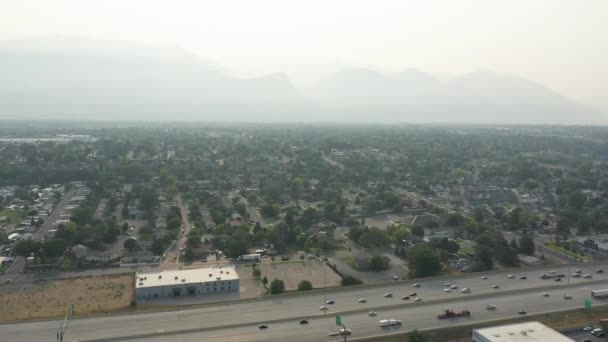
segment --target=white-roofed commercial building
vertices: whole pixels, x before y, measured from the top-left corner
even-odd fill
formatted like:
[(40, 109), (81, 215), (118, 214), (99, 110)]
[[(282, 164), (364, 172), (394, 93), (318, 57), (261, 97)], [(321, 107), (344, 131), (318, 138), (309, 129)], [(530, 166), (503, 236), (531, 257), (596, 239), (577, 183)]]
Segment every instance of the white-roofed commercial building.
[(137, 273), (135, 287), (136, 291), (135, 295), (137, 300), (158, 298), (163, 297), (189, 296), (228, 292), (239, 292), (239, 277), (233, 266), (219, 266), (206, 268), (186, 270), (174, 270), (154, 272), (145, 272)]
[(473, 330), (472, 337), (472, 342), (543, 342), (547, 341), (556, 342), (572, 342), (573, 340), (550, 328), (539, 322), (525, 322), (527, 323), (522, 323), (476, 329)]

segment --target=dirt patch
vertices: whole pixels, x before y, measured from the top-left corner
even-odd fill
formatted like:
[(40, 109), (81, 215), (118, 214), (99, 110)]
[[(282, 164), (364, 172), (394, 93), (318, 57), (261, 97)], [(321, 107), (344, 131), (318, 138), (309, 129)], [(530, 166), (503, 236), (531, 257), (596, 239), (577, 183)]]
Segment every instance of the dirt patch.
[(56, 317), (64, 316), (70, 303), (74, 305), (74, 315), (82, 315), (112, 311), (128, 308), (134, 297), (134, 279), (132, 274), (76, 278), (46, 281), (31, 283), (16, 283), (0, 286), (0, 322)]
[(296, 290), (299, 283), (303, 280), (311, 281), (313, 288), (323, 288), (324, 286), (331, 287), (340, 285), (340, 277), (322, 262), (314, 260), (306, 260), (308, 261), (281, 263), (264, 263), (260, 264), (260, 269), (262, 273), (262, 277), (266, 276), (270, 282), (275, 278), (285, 281), (286, 290)]

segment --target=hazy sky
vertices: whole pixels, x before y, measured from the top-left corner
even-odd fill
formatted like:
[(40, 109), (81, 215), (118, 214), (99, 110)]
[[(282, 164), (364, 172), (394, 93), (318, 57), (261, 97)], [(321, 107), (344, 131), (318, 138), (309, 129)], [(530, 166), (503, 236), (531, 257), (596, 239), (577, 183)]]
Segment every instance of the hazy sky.
[(11, 39), (35, 35), (58, 34), (79, 34), (103, 38), (178, 45), (203, 57), (214, 60), (228, 69), (243, 73), (287, 71), (298, 81), (305, 80), (303, 73), (327, 65), (364, 65), (387, 71), (414, 68), (436, 73), (456, 74), (481, 69), (520, 75), (540, 82), (571, 98), (589, 101), (608, 101), (608, 0), (445, 0), (394, 1), (318, 0), (209, 0), (180, 1), (147, 0), (1, 0), (0, 5), (0, 39)]

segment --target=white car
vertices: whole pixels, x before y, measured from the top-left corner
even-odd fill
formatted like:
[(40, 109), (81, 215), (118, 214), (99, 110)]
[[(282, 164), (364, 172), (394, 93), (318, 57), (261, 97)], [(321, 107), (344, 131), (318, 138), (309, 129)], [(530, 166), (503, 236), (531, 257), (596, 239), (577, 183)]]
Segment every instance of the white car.
[(458, 287), (457, 285), (456, 285), (451, 285), (450, 288), (454, 290), (459, 288)]
[(481, 279), (486, 280), (489, 278), (486, 276), (482, 276)]
[(328, 310), (328, 307), (324, 305), (320, 307), (320, 310), (324, 311)]
[(464, 288), (460, 290), (462, 291), (460, 292), (465, 293), (469, 293), (472, 291), (468, 288)]
[(585, 278), (589, 279), (593, 277), (592, 276), (591, 274), (586, 274), (582, 277)]
[(360, 303), (366, 303), (367, 301), (367, 299), (366, 298), (362, 298), (357, 301)]
[(506, 277), (510, 279), (512, 279), (516, 277), (512, 274), (510, 274)]
[(572, 296), (567, 294), (565, 294), (564, 297), (564, 299), (572, 299)]
[(443, 286), (448, 287), (452, 285), (451, 283), (444, 283)]
[(496, 309), (496, 305), (487, 305), (486, 308), (488, 310), (494, 310)]
[(417, 302), (422, 301), (422, 299), (418, 297), (413, 300)]
[(449, 288), (445, 288), (444, 291), (444, 292), (449, 293), (447, 292), (451, 292), (453, 291)]
[(491, 286), (493, 287), (491, 288), (495, 289), (499, 289), (500, 287), (500, 286), (495, 284)]
[(581, 269), (577, 269), (576, 271), (575, 269), (575, 273), (582, 273), (582, 270)]
[(369, 311), (371, 312), (368, 312), (368, 316), (373, 317), (373, 316), (377, 316), (377, 312), (373, 311)]
[(572, 277), (579, 278), (581, 277), (581, 274), (579, 273), (574, 273), (573, 272)]
[(416, 287), (420, 287), (420, 284), (419, 283), (415, 283), (411, 286)]

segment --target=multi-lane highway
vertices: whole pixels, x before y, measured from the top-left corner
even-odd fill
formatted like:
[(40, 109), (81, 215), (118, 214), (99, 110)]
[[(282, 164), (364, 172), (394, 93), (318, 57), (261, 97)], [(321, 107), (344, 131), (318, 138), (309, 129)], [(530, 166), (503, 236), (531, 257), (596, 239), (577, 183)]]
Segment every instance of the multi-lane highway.
[[(337, 330), (334, 324), (334, 315), (340, 312), (347, 327), (353, 330), (353, 338), (390, 333), (377, 327), (378, 319), (393, 318), (404, 321), (403, 331), (415, 328), (422, 329), (459, 323), (515, 316), (519, 310), (526, 310), (529, 314), (577, 307), (581, 307), (592, 289), (608, 288), (608, 273), (595, 273), (598, 268), (608, 268), (608, 263), (591, 266), (580, 265), (584, 273), (592, 273), (593, 279), (574, 278), (560, 282), (539, 279), (539, 275), (554, 270), (561, 273), (568, 273), (568, 268), (563, 266), (550, 269), (531, 269), (514, 271), (514, 279), (507, 278), (507, 273), (502, 272), (487, 274), (487, 279), (481, 279), (482, 274), (420, 281), (420, 288), (413, 287), (411, 282), (396, 282), (388, 285), (315, 293), (311, 293), (242, 302), (233, 302), (178, 311), (146, 313), (85, 318), (72, 320), (67, 331), (65, 341), (111, 340), (146, 341), (179, 341), (310, 340), (332, 340), (326, 335)], [(43, 321), (0, 325), (0, 339), (16, 342), (23, 341), (54, 341), (59, 321)], [(473, 312), (472, 318), (437, 321), (436, 314), (445, 308), (456, 309), (467, 309)], [(470, 295), (458, 291), (444, 292), (446, 282), (471, 289)], [(325, 300), (335, 300), (325, 315), (319, 308)], [(412, 292), (416, 292), (421, 302), (400, 299)], [(305, 317), (311, 321), (307, 327), (301, 327), (297, 321)], [(258, 323), (267, 323), (270, 328), (263, 330), (257, 329)], [(497, 311), (489, 311), (484, 308), (489, 304), (497, 305)], [(378, 317), (368, 317), (368, 311), (378, 311)], [(393, 294), (393, 298), (384, 298), (384, 294), (389, 292)], [(562, 298), (566, 293), (574, 297), (569, 300)], [(367, 298), (367, 303), (358, 303), (360, 298)], [(542, 297), (542, 292), (549, 292), (549, 297)], [(594, 300), (596, 305), (603, 302)], [(518, 279), (525, 275), (528, 279)], [(491, 285), (499, 285), (497, 290)]]

